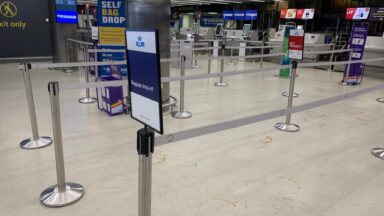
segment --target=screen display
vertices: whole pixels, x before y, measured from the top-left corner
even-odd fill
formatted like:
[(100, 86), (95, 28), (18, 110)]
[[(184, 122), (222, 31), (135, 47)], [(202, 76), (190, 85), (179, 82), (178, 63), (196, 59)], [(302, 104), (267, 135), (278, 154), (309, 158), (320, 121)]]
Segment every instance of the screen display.
[(296, 14), (297, 10), (295, 9), (281, 9), (280, 16), (281, 19), (294, 19), (296, 18)]
[(296, 19), (309, 20), (314, 18), (315, 13), (315, 9), (297, 9), (296, 14)]
[(75, 0), (55, 0), (56, 12), (56, 22), (59, 23), (64, 23), (77, 24), (78, 22), (77, 5), (77, 1)]
[(217, 24), (215, 31), (215, 36), (220, 36), (222, 33), (222, 24)]
[(195, 34), (199, 34), (199, 25), (196, 23), (194, 23), (192, 27), (192, 33)]
[(251, 24), (244, 24), (243, 29), (242, 36), (247, 37), (249, 36), (251, 26), (249, 25)]
[(370, 8), (347, 8), (346, 13), (345, 19), (350, 20), (364, 20), (368, 19), (368, 17), (370, 12)]
[(369, 21), (383, 21), (384, 19), (384, 7), (378, 8), (380, 7), (375, 7), (377, 8), (371, 8), (370, 12)]

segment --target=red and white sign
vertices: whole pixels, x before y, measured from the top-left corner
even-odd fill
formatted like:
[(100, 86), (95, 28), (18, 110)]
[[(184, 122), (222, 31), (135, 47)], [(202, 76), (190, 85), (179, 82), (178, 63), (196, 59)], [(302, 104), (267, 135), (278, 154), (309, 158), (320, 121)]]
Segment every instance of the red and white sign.
[(281, 9), (280, 16), (281, 19), (295, 19), (296, 17), (296, 9)]
[(293, 59), (299, 60), (303, 60), (304, 44), (304, 34), (305, 34), (304, 30), (295, 29), (291, 29), (289, 35), (289, 39), (288, 54), (288, 58)]
[(369, 14), (370, 10), (370, 8), (347, 8), (346, 13), (345, 19), (350, 20), (364, 20), (368, 19)]
[(296, 14), (296, 19), (309, 20), (314, 18), (315, 10), (316, 9), (297, 9)]

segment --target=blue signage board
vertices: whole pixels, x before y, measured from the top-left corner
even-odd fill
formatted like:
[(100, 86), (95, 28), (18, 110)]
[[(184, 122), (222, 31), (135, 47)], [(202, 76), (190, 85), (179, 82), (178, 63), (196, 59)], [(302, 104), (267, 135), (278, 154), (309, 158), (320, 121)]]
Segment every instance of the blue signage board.
[(245, 13), (245, 20), (257, 20), (258, 16), (258, 11), (256, 10), (246, 10)]
[(226, 20), (233, 20), (234, 18), (234, 16), (233, 11), (223, 11), (223, 19)]
[[(113, 66), (108, 65), (104, 66), (99, 66), (98, 69), (98, 73), (99, 77), (110, 77), (112, 76), (119, 79), (123, 79), (128, 76), (127, 75), (127, 66), (125, 65), (121, 65)], [(114, 53), (116, 52), (99, 52), (98, 54), (97, 52), (98, 60), (99, 61), (105, 62), (114, 61), (124, 61), (126, 58), (126, 53), (122, 52)], [(98, 49), (125, 49), (125, 47), (123, 46), (104, 46), (100, 45), (99, 44)]]
[(206, 15), (200, 18), (200, 26), (205, 27), (216, 27), (217, 25), (218, 24), (223, 23), (223, 17), (216, 15)]
[(158, 38), (158, 30), (126, 30), (126, 37), (127, 58), (128, 72), (128, 76), (130, 97), (131, 111), (131, 117), (161, 134), (163, 133), (162, 102), (161, 84), (160, 65), (160, 58)]
[(245, 11), (241, 10), (236, 10), (232, 13), (234, 14), (234, 20), (244, 20), (245, 16)]
[(77, 24), (78, 22), (77, 5), (77, 1), (75, 0), (55, 0), (56, 24), (57, 23), (62, 23)]
[(125, 10), (125, 0), (99, 0), (98, 3), (98, 26), (119, 27), (125, 27), (126, 25)]

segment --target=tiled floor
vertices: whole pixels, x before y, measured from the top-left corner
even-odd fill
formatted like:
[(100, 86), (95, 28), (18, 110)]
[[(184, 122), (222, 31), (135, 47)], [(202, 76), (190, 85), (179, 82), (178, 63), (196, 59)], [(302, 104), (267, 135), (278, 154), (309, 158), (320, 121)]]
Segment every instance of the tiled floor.
[[(284, 118), (275, 119), (214, 134), (157, 147), (154, 155), (153, 174), (153, 216), (224, 216), (243, 215), (256, 216), (382, 216), (381, 208), (384, 197), (384, 162), (372, 156), (370, 152), (371, 148), (384, 145), (384, 105), (376, 102), (377, 96), (384, 96), (384, 89), (348, 100), (293, 115), (293, 122), (300, 125), (302, 129), (299, 133), (284, 133), (274, 129), (274, 124)], [(0, 165), (0, 216), (43, 216), (47, 215), (68, 216), (110, 216), (137, 215), (138, 156), (136, 150), (136, 131), (142, 126), (125, 115), (110, 117), (96, 109), (96, 105), (81, 105), (76, 101), (85, 94), (83, 90), (64, 90), (60, 92), (67, 181), (81, 183), (87, 192), (80, 202), (64, 208), (50, 209), (39, 205), (39, 194), (47, 187), (56, 183), (55, 163), (53, 146), (39, 150), (29, 151), (19, 149), (19, 141), (30, 136), (31, 132), (22, 75), (17, 64), (1, 64), (0, 69)], [(285, 108), (287, 99), (279, 94), (288, 88), (289, 80), (273, 77), (277, 71), (227, 77), (228, 87), (219, 89), (213, 85), (217, 79), (186, 81), (186, 110), (193, 112), (193, 118), (185, 120), (177, 120), (165, 114), (165, 133), (203, 126)], [(301, 95), (293, 103), (297, 105), (322, 99), (379, 84), (382, 80), (366, 77), (362, 86), (345, 87), (335, 84), (341, 80), (341, 74), (314, 69), (299, 69), (296, 90)], [(47, 86), (48, 81), (55, 80), (66, 83), (83, 81), (83, 72), (68, 74), (56, 71), (33, 70), (32, 77), (40, 135), (53, 135)], [(240, 62), (237, 66), (226, 66), (226, 71), (230, 71), (258, 67), (258, 64)], [(207, 73), (206, 62), (201, 61), (202, 69), (187, 69), (188, 74)], [(179, 83), (171, 83), (171, 94), (178, 97)], [(212, 71), (217, 72), (219, 64), (214, 63)], [(179, 70), (172, 70), (173, 77), (179, 74)], [(265, 63), (266, 68), (272, 63)]]

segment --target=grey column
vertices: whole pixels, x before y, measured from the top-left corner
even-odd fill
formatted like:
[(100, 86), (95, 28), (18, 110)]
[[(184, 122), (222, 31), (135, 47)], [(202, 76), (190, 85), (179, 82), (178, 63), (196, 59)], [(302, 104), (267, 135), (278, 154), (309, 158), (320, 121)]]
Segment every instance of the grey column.
[[(127, 0), (127, 9), (126, 13), (127, 19), (127, 28), (146, 29), (159, 29), (159, 42), (160, 54), (161, 58), (170, 58), (170, 41), (171, 37), (170, 32), (171, 5), (169, 0)], [(169, 100), (170, 92), (169, 82), (162, 85), (162, 94), (163, 102), (167, 102)], [(170, 74), (170, 63), (161, 63), (161, 77), (168, 77)]]
[(55, 1), (51, 0), (52, 1), (48, 1), (49, 3), (51, 34), (51, 42), (52, 48), (53, 62), (56, 63), (68, 62), (68, 60), (77, 60), (77, 54), (78, 56), (77, 50), (72, 44), (68, 47), (70, 48), (72, 53), (69, 56), (70, 59), (67, 59), (67, 49), (66, 45), (67, 41), (65, 40), (69, 37), (70, 38), (76, 38), (76, 25), (74, 24), (64, 24), (56, 23), (55, 12)]

